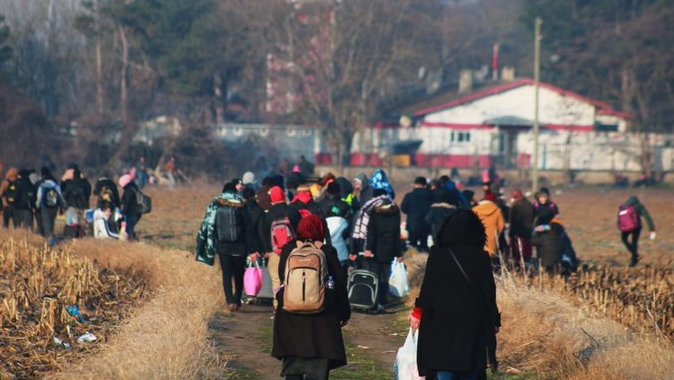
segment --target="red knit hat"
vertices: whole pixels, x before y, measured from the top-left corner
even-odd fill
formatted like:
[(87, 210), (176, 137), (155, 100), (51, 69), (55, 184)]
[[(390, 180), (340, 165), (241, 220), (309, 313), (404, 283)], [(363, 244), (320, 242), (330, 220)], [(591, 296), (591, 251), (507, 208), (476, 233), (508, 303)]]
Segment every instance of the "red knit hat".
[(322, 241), (325, 237), (325, 233), (323, 221), (317, 216), (312, 214), (302, 218), (298, 224), (297, 233), (298, 239), (306, 241), (306, 240), (315, 241)]
[(278, 186), (273, 186), (269, 191), (270, 200), (272, 204), (285, 203), (285, 195), (282, 189)]

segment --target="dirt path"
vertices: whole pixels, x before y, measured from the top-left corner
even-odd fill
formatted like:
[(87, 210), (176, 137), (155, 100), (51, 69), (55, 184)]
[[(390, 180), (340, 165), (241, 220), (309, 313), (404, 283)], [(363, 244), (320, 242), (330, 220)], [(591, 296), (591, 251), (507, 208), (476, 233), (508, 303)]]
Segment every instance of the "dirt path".
[(218, 312), (212, 319), (209, 324), (210, 337), (217, 351), (228, 360), (228, 366), (231, 370), (225, 374), (224, 379), (279, 379), (280, 367), (280, 362), (274, 358), (270, 356), (271, 346), (271, 333), (273, 326), (273, 321), (269, 318), (273, 315), (271, 306), (244, 305), (240, 311), (233, 313)]
[[(240, 312), (234, 313), (221, 312), (216, 314), (209, 323), (210, 339), (214, 343), (215, 349), (227, 359), (229, 371), (224, 374), (223, 378), (240, 380), (257, 379), (279, 379), (280, 362), (270, 356), (273, 324), (271, 318), (271, 306), (244, 305)], [(331, 373), (331, 379), (389, 379), (392, 373), (391, 369), (397, 348), (401, 345), (405, 337), (406, 329), (400, 321), (403, 307), (399, 306), (389, 310), (389, 314), (373, 315), (353, 313), (351, 321), (344, 330), (349, 365)]]

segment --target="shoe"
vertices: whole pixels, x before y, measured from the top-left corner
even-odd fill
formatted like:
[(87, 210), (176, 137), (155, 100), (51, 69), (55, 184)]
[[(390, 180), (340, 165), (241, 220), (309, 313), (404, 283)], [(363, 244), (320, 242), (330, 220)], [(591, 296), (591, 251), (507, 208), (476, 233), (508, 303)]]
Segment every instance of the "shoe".
[(378, 304), (372, 311), (373, 314), (384, 314), (385, 312), (385, 307), (380, 304)]
[(235, 312), (237, 309), (237, 305), (235, 304), (229, 304), (228, 307), (230, 312)]

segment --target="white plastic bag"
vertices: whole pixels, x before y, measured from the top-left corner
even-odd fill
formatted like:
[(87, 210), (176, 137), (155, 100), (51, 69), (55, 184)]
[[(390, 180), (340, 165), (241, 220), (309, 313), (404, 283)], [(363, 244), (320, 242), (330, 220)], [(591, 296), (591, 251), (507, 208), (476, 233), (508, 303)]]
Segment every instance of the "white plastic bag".
[(417, 364), (417, 334), (410, 329), (404, 345), (398, 350), (396, 357), (396, 361), (394, 365), (394, 380), (422, 380), (426, 378), (419, 376)]
[(407, 296), (410, 290), (409, 285), (408, 276), (406, 268), (404, 264), (394, 259), (391, 265), (391, 274), (389, 278), (389, 292), (395, 297), (399, 297), (401, 298)]

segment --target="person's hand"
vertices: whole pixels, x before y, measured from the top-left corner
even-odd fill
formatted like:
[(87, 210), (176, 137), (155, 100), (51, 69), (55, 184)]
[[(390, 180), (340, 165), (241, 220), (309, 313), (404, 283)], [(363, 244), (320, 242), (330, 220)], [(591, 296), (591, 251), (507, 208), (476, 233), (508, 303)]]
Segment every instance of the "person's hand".
[(656, 238), (656, 231), (651, 231), (650, 234), (649, 238), (651, 239), (649, 240), (655, 240)]
[(340, 323), (340, 327), (345, 327), (348, 323), (348, 321), (341, 321)]
[(420, 324), (420, 319), (415, 317), (413, 314), (410, 314), (409, 316), (409, 320), (410, 328), (414, 331), (415, 331), (419, 328)]
[(404, 261), (404, 257), (402, 255), (401, 257), (397, 257), (396, 259), (398, 263), (402, 263)]
[(349, 256), (349, 260), (353, 262), (355, 262), (357, 258), (357, 255), (355, 254), (350, 254)]
[(249, 261), (253, 262), (258, 260), (260, 258), (260, 254), (257, 252), (253, 252), (255, 253), (251, 253), (248, 257)]
[(266, 259), (269, 259), (271, 254), (272, 253), (265, 253), (263, 257)]
[(365, 250), (363, 256), (366, 258), (373, 258), (374, 256), (374, 255), (371, 250)]
[(498, 334), (500, 331), (500, 327), (496, 326), (495, 329), (495, 334)]

